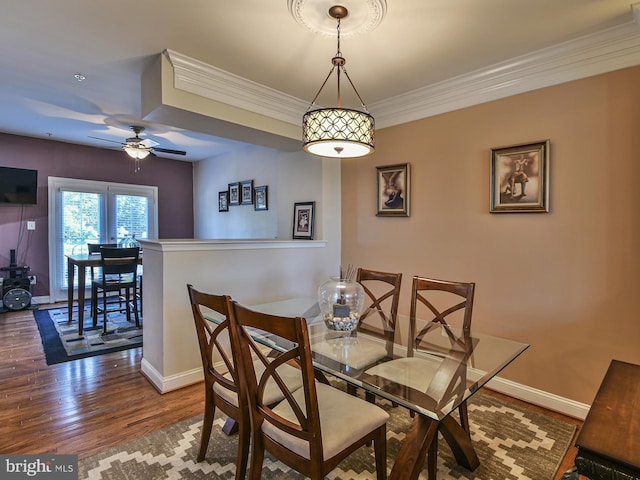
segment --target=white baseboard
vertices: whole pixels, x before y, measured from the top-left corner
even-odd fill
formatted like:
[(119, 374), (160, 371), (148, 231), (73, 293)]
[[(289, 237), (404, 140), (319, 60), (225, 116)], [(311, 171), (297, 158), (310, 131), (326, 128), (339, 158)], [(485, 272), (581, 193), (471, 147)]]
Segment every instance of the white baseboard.
[(524, 385), (498, 377), (494, 377), (486, 386), (496, 391), (527, 402), (539, 406), (576, 418), (584, 420), (590, 408), (590, 405), (582, 403)]
[(49, 296), (40, 296), (36, 297), (32, 297), (32, 304), (47, 304), (52, 303)]
[[(582, 403), (495, 376), (486, 386), (493, 390), (544, 408), (576, 418), (584, 420), (590, 408), (588, 404)], [(167, 377), (164, 377), (143, 358), (141, 364), (142, 372), (161, 394), (203, 381), (203, 376), (202, 368), (198, 368)]]
[(141, 364), (141, 370), (143, 374), (160, 393), (165, 393), (203, 381), (203, 372), (201, 367), (170, 376), (164, 377), (143, 357)]

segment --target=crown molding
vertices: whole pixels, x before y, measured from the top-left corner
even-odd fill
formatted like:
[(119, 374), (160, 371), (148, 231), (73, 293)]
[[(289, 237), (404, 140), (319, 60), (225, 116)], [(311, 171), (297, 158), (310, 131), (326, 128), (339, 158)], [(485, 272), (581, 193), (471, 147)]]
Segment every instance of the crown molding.
[[(640, 65), (640, 3), (632, 5), (633, 20), (625, 24), (569, 41), (431, 85), (368, 105), (369, 109), (375, 116), (377, 128), (385, 128), (538, 89), (633, 66)], [(164, 53), (172, 65), (174, 72), (174, 87), (198, 95), (258, 114), (295, 125), (300, 125), (302, 115), (308, 107), (308, 102), (167, 49)]]
[(633, 66), (640, 65), (640, 4), (634, 4), (632, 8), (634, 19), (626, 24), (569, 41), (453, 78), (369, 105), (369, 109), (376, 119), (376, 126), (380, 129), (511, 96), (522, 93)]
[(300, 124), (303, 115), (310, 103), (266, 86), (257, 83), (174, 51), (167, 49), (164, 54), (172, 65), (174, 72), (174, 88), (191, 93), (255, 113), (296, 125)]

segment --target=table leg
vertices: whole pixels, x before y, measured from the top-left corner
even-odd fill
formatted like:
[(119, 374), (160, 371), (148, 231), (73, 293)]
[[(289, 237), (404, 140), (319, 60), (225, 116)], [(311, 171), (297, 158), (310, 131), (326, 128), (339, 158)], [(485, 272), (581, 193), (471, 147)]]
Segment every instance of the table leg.
[(74, 294), (74, 286), (75, 268), (75, 264), (70, 260), (72, 259), (67, 258), (67, 268), (68, 272), (67, 276), (68, 292), (68, 323), (72, 323), (72, 314)]
[[(424, 463), (427, 453), (432, 447), (433, 442), (437, 442), (438, 422), (421, 415), (415, 415), (411, 425), (401, 446), (390, 474), (387, 480), (414, 480), (418, 479)], [(429, 477), (429, 480), (435, 480), (435, 474), (433, 478)]]
[(470, 434), (449, 415), (442, 420), (439, 425), (439, 430), (449, 445), (455, 457), (458, 464), (471, 471), (475, 470), (480, 463), (471, 441)]
[(414, 480), (418, 479), (428, 453), (427, 468), (429, 480), (436, 480), (437, 466), (437, 443), (438, 439), (437, 432), (441, 433), (451, 448), (458, 464), (471, 471), (475, 470), (481, 464), (472, 445), (470, 435), (449, 415), (439, 422), (422, 415), (416, 415), (402, 443), (388, 480)]
[(81, 338), (83, 335), (84, 310), (85, 292), (85, 283), (86, 267), (79, 265), (78, 268), (78, 319), (78, 334)]

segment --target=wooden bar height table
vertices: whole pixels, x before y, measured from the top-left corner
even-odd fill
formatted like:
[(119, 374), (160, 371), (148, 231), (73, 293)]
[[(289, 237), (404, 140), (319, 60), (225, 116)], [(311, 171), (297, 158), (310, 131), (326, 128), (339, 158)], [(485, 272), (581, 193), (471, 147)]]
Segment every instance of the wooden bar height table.
[[(84, 253), (74, 255), (67, 255), (67, 268), (68, 304), (68, 322), (72, 323), (73, 313), (74, 290), (75, 274), (75, 269), (78, 269), (78, 324), (78, 336), (83, 337), (84, 308), (85, 298), (86, 268), (100, 267), (101, 263), (101, 254), (90, 254)], [(139, 258), (139, 263), (142, 264), (142, 254)]]

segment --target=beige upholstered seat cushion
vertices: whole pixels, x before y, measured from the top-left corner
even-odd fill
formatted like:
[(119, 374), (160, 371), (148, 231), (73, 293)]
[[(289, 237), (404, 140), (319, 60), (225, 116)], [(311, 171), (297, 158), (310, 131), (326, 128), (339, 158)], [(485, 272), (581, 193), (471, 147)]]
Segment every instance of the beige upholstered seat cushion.
[[(288, 388), (293, 391), (302, 387), (302, 378), (300, 369), (286, 364), (278, 368), (278, 373), (280, 374)], [(284, 398), (281, 391), (271, 378), (265, 387), (265, 402), (270, 405), (277, 403)], [(215, 382), (213, 388), (215, 393), (236, 407), (238, 406), (238, 402), (236, 393)], [(259, 379), (265, 369), (264, 365), (258, 360), (254, 360), (254, 368)], [(225, 377), (232, 379), (231, 375), (227, 374)]]
[[(331, 458), (352, 444), (354, 440), (362, 437), (386, 423), (389, 416), (383, 409), (328, 385), (316, 382), (324, 455), (324, 459)], [(308, 442), (280, 431), (265, 421), (262, 428), (265, 434), (290, 450), (305, 458), (309, 459), (310, 455)], [(283, 401), (274, 408), (274, 412), (293, 423), (298, 423), (296, 417), (287, 401)], [(292, 395), (304, 409), (304, 389), (299, 389)]]
[(344, 337), (321, 341), (314, 344), (313, 347), (314, 354), (318, 354), (355, 369), (363, 369), (374, 364), (379, 360), (386, 357), (388, 354), (384, 343), (377, 344), (372, 342), (362, 342), (356, 337)]
[(426, 358), (410, 357), (397, 359), (374, 366), (366, 371), (367, 374), (374, 375), (394, 381), (396, 383), (408, 386), (421, 392), (426, 392), (441, 363), (441, 359), (435, 360)]
[(461, 395), (467, 387), (465, 381), (465, 376), (458, 375), (458, 370), (448, 370), (440, 358), (432, 358), (426, 357), (410, 357), (397, 359), (377, 365), (367, 370), (366, 374), (375, 375), (412, 388), (426, 394), (436, 402), (435, 408), (443, 414), (448, 413), (461, 398)]

